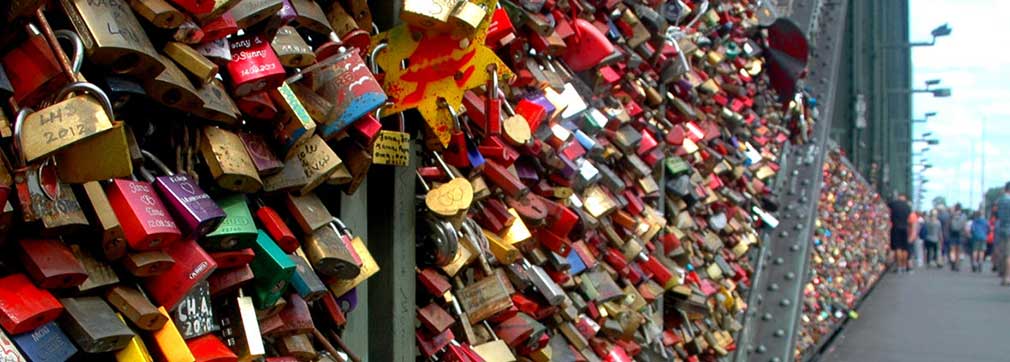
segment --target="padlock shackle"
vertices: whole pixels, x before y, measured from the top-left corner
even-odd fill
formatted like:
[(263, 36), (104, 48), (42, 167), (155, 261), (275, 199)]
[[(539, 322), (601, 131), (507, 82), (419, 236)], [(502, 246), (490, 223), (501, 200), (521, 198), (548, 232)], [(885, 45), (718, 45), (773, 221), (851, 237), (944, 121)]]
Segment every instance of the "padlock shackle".
[(110, 120), (115, 120), (113, 108), (110, 100), (104, 91), (93, 83), (85, 82), (74, 82), (62, 88), (57, 94), (55, 98), (59, 100), (65, 98), (66, 96), (74, 91), (81, 91), (89, 94), (96, 98), (100, 101)]
[(27, 161), (26, 157), (22, 151), (23, 149), (21, 137), (24, 122), (28, 114), (34, 112), (33, 108), (23, 107), (18, 111), (15, 120), (15, 124), (13, 138), (14, 151), (17, 157), (18, 167), (24, 167), (27, 165)]
[(338, 231), (338, 235), (341, 232), (350, 239), (353, 239), (353, 235), (349, 229), (342, 221), (342, 220), (336, 217), (332, 217), (330, 225), (335, 227)]
[(56, 38), (70, 41), (73, 48), (73, 52), (71, 60), (71, 68), (75, 73), (79, 73), (83, 63), (84, 57), (84, 45), (82, 39), (73, 31), (66, 29), (64, 29), (53, 31)]
[[(163, 173), (167, 176), (173, 176), (174, 172), (171, 171), (166, 164), (153, 154), (146, 150), (141, 150), (142, 155), (145, 161), (149, 161), (155, 165)], [(142, 168), (140, 169), (147, 171), (149, 174), (149, 170)]]
[(696, 10), (696, 16), (683, 28), (690, 28), (702, 17), (704, 13), (708, 11), (710, 5), (708, 0), (704, 0), (700, 6)]
[(415, 169), (415, 173), (417, 177), (424, 189), (428, 192), (430, 191), (430, 187), (418, 170)]
[(444, 161), (440, 154), (441, 153), (433, 152), (432, 154), (437, 162), (443, 169), (446, 172), (450, 179), (454, 179), (457, 177), (456, 176)]
[(370, 52), (369, 57), (369, 63), (370, 69), (375, 76), (380, 73), (378, 64), (377, 64), (376, 60), (378, 53), (388, 47), (388, 43), (380, 43)]
[(136, 171), (140, 174), (143, 179), (148, 182), (154, 182), (155, 178), (155, 176), (145, 167), (138, 167)]

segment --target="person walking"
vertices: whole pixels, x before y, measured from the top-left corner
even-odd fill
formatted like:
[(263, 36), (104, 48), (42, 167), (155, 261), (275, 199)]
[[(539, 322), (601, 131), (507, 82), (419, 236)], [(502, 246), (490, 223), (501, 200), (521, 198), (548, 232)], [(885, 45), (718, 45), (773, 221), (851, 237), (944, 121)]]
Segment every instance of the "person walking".
[(894, 253), (897, 265), (896, 272), (901, 273), (909, 271), (908, 264), (909, 230), (909, 217), (911, 213), (911, 207), (907, 201), (906, 196), (902, 194), (895, 200), (888, 203), (891, 213), (891, 218), (890, 247)]
[(1004, 187), (1004, 193), (997, 202), (996, 207), (996, 211), (995, 244), (994, 249), (998, 249), (1000, 256), (998, 261), (1000, 264), (999, 268), (1001, 279), (1001, 285), (1006, 286), (1010, 285), (1010, 273), (1007, 272), (1007, 266), (1010, 265), (1010, 182), (1007, 182)]
[(947, 241), (949, 252), (950, 267), (952, 271), (959, 271), (959, 267), (961, 246), (964, 241), (963, 232), (968, 221), (967, 217), (963, 211), (960, 203), (956, 203), (951, 214), (951, 219), (949, 231), (949, 240)]
[(924, 242), (924, 246), (926, 255), (926, 261), (927, 265), (939, 268), (942, 267), (938, 259), (938, 246), (943, 240), (942, 226), (938, 217), (938, 209), (932, 209), (922, 224), (920, 231), (920, 235)]
[(981, 273), (984, 262), (985, 258), (986, 243), (989, 233), (989, 224), (987, 218), (986, 220), (981, 211), (976, 211), (970, 223), (969, 234), (971, 239), (970, 248), (972, 267), (972, 271), (976, 273)]
[(949, 246), (950, 226), (952, 214), (950, 210), (946, 205), (942, 203), (936, 206), (938, 214), (938, 218), (941, 224), (943, 239), (939, 245), (942, 257), (937, 258), (938, 262), (941, 267), (945, 265), (946, 256), (949, 251)]

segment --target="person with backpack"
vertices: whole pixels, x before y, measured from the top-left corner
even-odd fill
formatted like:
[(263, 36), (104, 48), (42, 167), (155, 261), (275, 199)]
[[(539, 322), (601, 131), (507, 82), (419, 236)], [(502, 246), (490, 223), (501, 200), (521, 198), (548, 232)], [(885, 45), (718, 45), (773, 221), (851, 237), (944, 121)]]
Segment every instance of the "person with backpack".
[(938, 245), (943, 242), (943, 237), (942, 226), (938, 215), (939, 213), (937, 209), (934, 209), (929, 212), (927, 217), (920, 224), (919, 236), (923, 239), (926, 257), (926, 265), (942, 268), (938, 251)]
[(989, 222), (984, 217), (981, 211), (976, 211), (971, 222), (969, 227), (971, 240), (971, 252), (972, 271), (976, 273), (981, 273), (985, 256), (986, 244), (989, 232)]
[(947, 242), (950, 253), (949, 261), (951, 262), (950, 267), (952, 271), (959, 271), (959, 265), (961, 249), (961, 245), (963, 241), (963, 235), (965, 227), (968, 221), (968, 217), (964, 214), (960, 203), (956, 203), (951, 214), (951, 224), (949, 230), (949, 238)]

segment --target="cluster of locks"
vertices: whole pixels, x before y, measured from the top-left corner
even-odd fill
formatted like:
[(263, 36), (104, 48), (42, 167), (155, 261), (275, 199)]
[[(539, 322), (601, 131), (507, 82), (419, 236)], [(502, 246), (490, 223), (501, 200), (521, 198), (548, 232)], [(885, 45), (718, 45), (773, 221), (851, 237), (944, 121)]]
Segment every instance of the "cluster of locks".
[(752, 272), (748, 252), (760, 243), (760, 230), (777, 225), (771, 183), (784, 142), (802, 140), (814, 119), (812, 101), (767, 73), (800, 75), (773, 62), (795, 65), (768, 29), (777, 21), (766, 1), (408, 0), (398, 2), (396, 25), (380, 33), (370, 11), (388, 2), (357, 0), (22, 0), (0, 4), (0, 131), (4, 148), (0, 178), (0, 225), (9, 254), (0, 265), (0, 352), (11, 361), (117, 360), (122, 361), (360, 361), (340, 335), (357, 303), (356, 287), (380, 270), (366, 243), (329, 212), (335, 190), (353, 195), (373, 167), (415, 166), (418, 189), (416, 345), (419, 359), (458, 361), (631, 361), (646, 350), (669, 360), (707, 360), (733, 352)]
[(889, 210), (873, 187), (862, 178), (840, 152), (833, 150), (828, 153), (823, 168), (823, 186), (819, 204), (818, 218), (812, 246), (810, 265), (810, 279), (804, 290), (804, 301), (800, 335), (796, 348), (796, 355), (798, 360), (814, 355), (847, 318), (859, 317), (854, 309), (885, 272), (888, 249)]

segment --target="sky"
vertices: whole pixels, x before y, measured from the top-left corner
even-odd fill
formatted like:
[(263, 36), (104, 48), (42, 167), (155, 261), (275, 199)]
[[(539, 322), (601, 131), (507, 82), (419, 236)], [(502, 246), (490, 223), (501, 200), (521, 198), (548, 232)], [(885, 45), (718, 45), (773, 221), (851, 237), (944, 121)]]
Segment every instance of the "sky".
[[(982, 199), (983, 171), (982, 159), (984, 154), (984, 188), (999, 187), (1010, 180), (1010, 126), (1010, 58), (1006, 49), (1006, 14), (1010, 13), (1010, 0), (910, 0), (910, 36), (912, 42), (930, 40), (930, 30), (947, 22), (952, 29), (951, 35), (937, 39), (936, 45), (931, 47), (914, 47), (912, 53), (914, 88), (923, 88), (927, 79), (942, 79), (941, 85), (953, 89), (950, 98), (935, 98), (930, 94), (915, 94), (913, 101), (913, 119), (921, 119), (926, 112), (938, 112), (925, 123), (914, 123), (913, 134), (918, 139), (925, 132), (932, 132), (931, 138), (937, 138), (940, 143), (931, 147), (923, 156), (917, 156), (912, 163), (919, 163), (919, 158), (924, 157), (934, 167), (923, 171), (926, 178), (924, 207), (936, 196), (946, 197), (949, 206), (955, 202), (976, 207)], [(913, 145), (913, 153), (927, 146), (920, 141)], [(922, 170), (920, 166), (913, 166), (914, 171)]]

